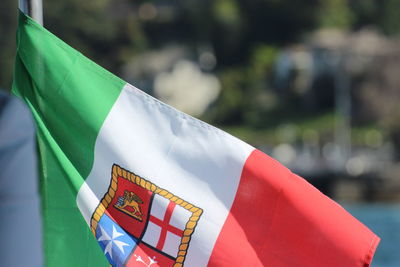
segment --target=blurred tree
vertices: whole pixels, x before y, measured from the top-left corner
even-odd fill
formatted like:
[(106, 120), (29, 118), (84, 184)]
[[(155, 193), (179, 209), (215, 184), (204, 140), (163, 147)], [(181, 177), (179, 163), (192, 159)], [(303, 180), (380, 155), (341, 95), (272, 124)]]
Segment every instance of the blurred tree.
[(353, 27), (355, 30), (359, 29), (363, 27), (372, 25), (376, 27), (383, 32), (388, 35), (398, 35), (400, 32), (400, 23), (398, 19), (398, 15), (400, 8), (400, 1), (394, 0), (381, 1), (379, 0), (352, 0), (348, 3), (354, 15), (353, 19), (354, 23)]
[(383, 7), (381, 21), (381, 25), (383, 29), (384, 32), (390, 35), (399, 35), (400, 33), (400, 23), (399, 19), (400, 1), (396, 0), (386, 0), (388, 1), (381, 2), (381, 3)]
[(378, 0), (353, 0), (348, 2), (353, 14), (354, 14), (353, 19), (353, 30), (357, 30), (368, 25), (378, 25), (381, 15), (380, 15), (382, 8), (382, 1)]
[(400, 71), (400, 51), (398, 42), (392, 44), (383, 55), (376, 57), (373, 62), (369, 65), (363, 78), (356, 87), (357, 91), (356, 99), (358, 103), (356, 112), (356, 117), (360, 123), (367, 124), (375, 124), (383, 128), (395, 146), (397, 155), (397, 159), (400, 159), (400, 106), (397, 101), (400, 97), (400, 92), (398, 89), (400, 81), (400, 77), (398, 74)]
[(16, 47), (15, 42), (15, 33), (17, 25), (17, 18), (18, 14), (17, 9), (17, 5), (18, 1), (10, 0), (2, 0), (0, 3), (0, 88), (3, 88), (7, 90), (11, 89), (12, 78), (13, 72), (13, 67)]
[[(334, 27), (351, 31), (359, 29), (367, 25), (375, 25), (384, 32), (391, 35), (400, 34), (400, 24), (397, 18), (397, 12), (400, 8), (400, 2), (396, 0), (381, 1), (377, 0), (242, 0), (139, 0), (135, 1), (127, 0), (114, 1), (110, 0), (72, 0), (56, 1), (44, 0), (44, 25), (59, 37), (104, 67), (120, 76), (123, 66), (145, 52), (159, 50), (172, 43), (191, 51), (193, 61), (197, 60), (199, 52), (203, 47), (207, 47), (214, 58), (216, 67), (205, 71), (216, 71), (222, 83), (221, 95), (205, 118), (210, 121), (220, 124), (246, 124), (257, 127), (263, 127), (274, 119), (293, 116), (300, 116), (304, 109), (298, 106), (299, 100), (278, 95), (270, 83), (274, 71), (272, 67), (281, 47), (300, 42), (305, 34), (321, 27)], [(0, 5), (0, 86), (10, 88), (12, 77), (15, 46), (15, 33), (17, 13), (9, 10), (16, 10), (17, 0), (1, 0)], [(319, 102), (323, 97), (317, 96)], [(323, 108), (318, 106), (316, 112)]]
[(147, 46), (147, 42), (137, 15), (137, 5), (127, 0), (116, 1), (106, 0), (91, 0), (87, 1), (73, 0), (67, 0), (60, 2), (45, 0), (44, 24), (49, 30), (68, 43), (101, 65), (114, 72), (118, 73), (121, 65), (133, 54), (144, 50)]
[(246, 73), (245, 69), (237, 68), (231, 68), (220, 73), (220, 78), (222, 87), (222, 91), (219, 97), (214, 105), (210, 110), (205, 116), (206, 120), (212, 121), (218, 124), (237, 124), (243, 123), (243, 115), (248, 105), (248, 101), (249, 99), (248, 94), (246, 91)]
[(222, 92), (219, 99), (209, 113), (210, 119), (220, 124), (246, 124), (254, 127), (258, 127), (264, 123), (268, 113), (277, 107), (278, 100), (270, 85), (272, 70), (278, 50), (274, 46), (264, 45), (256, 45), (252, 51), (253, 51), (249, 58), (250, 64), (246, 67), (228, 68), (220, 73), (220, 78), (222, 82)]
[(331, 28), (350, 29), (352, 25), (354, 20), (354, 16), (355, 16), (350, 7), (347, 0), (322, 0), (320, 4), (321, 4), (320, 9), (318, 13), (318, 22), (320, 27), (327, 28)]
[(282, 45), (297, 41), (305, 32), (315, 27), (315, 13), (318, 9), (316, 4), (318, 0), (279, 1), (273, 0), (255, 0), (251, 1), (237, 0), (219, 0), (214, 3), (215, 25), (213, 35), (213, 42), (219, 61), (224, 65), (245, 64), (249, 62), (249, 57), (255, 44), (260, 43), (265, 43), (271, 45)]

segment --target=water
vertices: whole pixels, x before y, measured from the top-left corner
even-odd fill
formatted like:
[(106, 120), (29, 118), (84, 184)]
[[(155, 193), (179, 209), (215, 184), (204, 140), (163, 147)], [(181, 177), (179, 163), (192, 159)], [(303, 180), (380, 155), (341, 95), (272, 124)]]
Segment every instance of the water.
[(376, 251), (371, 267), (400, 267), (400, 204), (350, 204), (342, 203), (343, 207), (347, 209), (350, 213), (362, 222), (381, 238), (381, 241)]

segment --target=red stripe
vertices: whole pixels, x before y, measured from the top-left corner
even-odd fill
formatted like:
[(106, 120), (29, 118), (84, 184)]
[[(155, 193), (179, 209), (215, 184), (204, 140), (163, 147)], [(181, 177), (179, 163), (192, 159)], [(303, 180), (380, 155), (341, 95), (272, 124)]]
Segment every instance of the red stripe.
[(379, 238), (337, 204), (325, 196), (303, 179), (295, 175), (280, 164), (256, 149), (249, 157), (245, 164), (236, 196), (230, 212), (217, 240), (209, 262), (209, 266), (306, 266), (310, 267), (331, 266), (351, 267), (358, 266), (369, 266), (376, 248), (379, 242)]
[(164, 246), (167, 234), (167, 232), (171, 232), (175, 234), (176, 235), (181, 236), (183, 235), (183, 231), (169, 224), (172, 216), (173, 211), (176, 205), (175, 203), (171, 201), (168, 206), (163, 220), (161, 220), (153, 216), (150, 216), (150, 221), (157, 225), (161, 227), (161, 230), (160, 237), (156, 246), (157, 249), (162, 250)]

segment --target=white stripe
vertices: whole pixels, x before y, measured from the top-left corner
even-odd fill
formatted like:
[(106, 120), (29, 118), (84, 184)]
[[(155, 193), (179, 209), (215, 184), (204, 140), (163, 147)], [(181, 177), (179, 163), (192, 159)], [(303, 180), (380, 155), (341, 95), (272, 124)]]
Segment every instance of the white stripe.
[(231, 207), (239, 182), (243, 165), (253, 148), (241, 141), (217, 129), (178, 111), (156, 100), (130, 85), (126, 85), (107, 117), (101, 129), (95, 145), (95, 153), (93, 169), (79, 191), (77, 198), (77, 203), (88, 224), (94, 211), (107, 190), (110, 182), (112, 164), (116, 164), (148, 180), (187, 201), (203, 209), (203, 213), (200, 219), (190, 242), (188, 253), (185, 262), (185, 266), (206, 266), (216, 240)]

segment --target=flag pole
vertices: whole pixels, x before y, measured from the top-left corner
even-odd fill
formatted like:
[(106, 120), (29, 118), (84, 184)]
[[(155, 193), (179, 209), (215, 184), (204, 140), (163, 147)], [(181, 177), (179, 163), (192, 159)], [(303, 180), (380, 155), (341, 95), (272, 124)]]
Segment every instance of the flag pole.
[(35, 20), (41, 25), (43, 25), (43, 5), (42, 0), (19, 0), (19, 6), (20, 10), (31, 17)]

